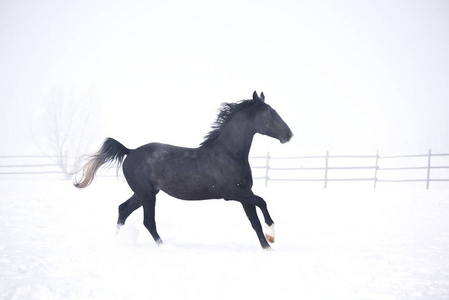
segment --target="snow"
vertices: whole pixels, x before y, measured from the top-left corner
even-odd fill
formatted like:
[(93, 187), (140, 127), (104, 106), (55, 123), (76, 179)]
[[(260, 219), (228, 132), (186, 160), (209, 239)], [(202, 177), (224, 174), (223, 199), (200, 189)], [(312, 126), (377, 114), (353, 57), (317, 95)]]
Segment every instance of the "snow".
[(136, 211), (116, 235), (117, 206), (131, 196), (130, 190), (122, 180), (109, 178), (97, 178), (87, 190), (76, 190), (69, 181), (47, 180), (14, 180), (2, 178), (0, 182), (0, 299), (274, 299), (433, 299), (449, 299), (449, 190), (412, 190), (332, 189), (304, 188), (292, 183), (273, 184), (267, 188), (257, 186), (254, 191), (265, 199), (276, 226), (275, 251), (261, 251), (257, 238), (240, 206), (237, 202), (214, 201), (187, 202), (176, 200), (160, 193), (156, 209), (158, 230), (165, 244), (158, 248), (142, 224), (142, 210)]

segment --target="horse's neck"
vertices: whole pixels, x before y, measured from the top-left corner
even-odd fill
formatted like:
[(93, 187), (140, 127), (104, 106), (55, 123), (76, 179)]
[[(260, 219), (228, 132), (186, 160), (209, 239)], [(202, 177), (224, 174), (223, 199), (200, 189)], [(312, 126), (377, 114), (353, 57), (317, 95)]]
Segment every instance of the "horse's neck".
[(241, 124), (233, 123), (229, 123), (217, 139), (216, 142), (221, 147), (223, 147), (233, 155), (247, 159), (248, 159), (249, 153), (255, 132), (245, 123)]

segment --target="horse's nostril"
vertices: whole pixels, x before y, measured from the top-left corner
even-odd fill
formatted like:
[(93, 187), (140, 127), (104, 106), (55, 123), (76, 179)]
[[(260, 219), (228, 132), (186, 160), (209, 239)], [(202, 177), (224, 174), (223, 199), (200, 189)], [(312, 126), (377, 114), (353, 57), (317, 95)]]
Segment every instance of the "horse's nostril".
[(283, 138), (279, 141), (283, 144), (286, 143), (290, 141), (293, 135), (293, 134), (290, 130), (285, 136), (285, 138)]

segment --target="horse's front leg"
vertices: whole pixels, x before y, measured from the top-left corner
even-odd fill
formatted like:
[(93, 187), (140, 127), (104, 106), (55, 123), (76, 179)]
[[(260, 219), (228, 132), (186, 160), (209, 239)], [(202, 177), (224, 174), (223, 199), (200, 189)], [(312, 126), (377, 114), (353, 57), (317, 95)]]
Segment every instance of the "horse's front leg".
[[(252, 225), (253, 228), (256, 232), (263, 248), (269, 248), (267, 241), (270, 243), (274, 243), (275, 237), (274, 223), (267, 209), (266, 202), (260, 197), (255, 195), (251, 193), (244, 196), (241, 194), (237, 200), (241, 202), (245, 210), (245, 212)], [(261, 210), (265, 220), (266, 225), (265, 236), (263, 233), (262, 227), (256, 212), (256, 205)]]
[(247, 204), (242, 202), (242, 205), (249, 220), (258, 237), (258, 238), (263, 249), (269, 250), (271, 248), (266, 239), (263, 233), (262, 227), (258, 218), (256, 210), (256, 206), (252, 204)]
[(274, 223), (268, 211), (266, 203), (261, 197), (254, 195), (255, 201), (255, 205), (260, 208), (264, 217), (266, 225), (265, 230), (265, 236), (266, 238), (269, 243), (274, 243), (275, 239), (275, 228)]

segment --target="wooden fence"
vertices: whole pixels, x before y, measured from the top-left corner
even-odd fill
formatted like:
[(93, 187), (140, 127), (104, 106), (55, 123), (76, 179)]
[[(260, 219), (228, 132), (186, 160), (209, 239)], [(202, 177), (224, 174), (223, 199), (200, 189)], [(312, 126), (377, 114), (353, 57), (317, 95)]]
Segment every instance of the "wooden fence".
[(57, 163), (57, 161), (63, 162), (65, 169), (68, 165), (69, 156), (59, 156), (29, 155), (17, 155), (15, 156), (0, 156), (0, 175), (34, 175), (57, 174), (65, 174), (60, 164)]
[[(269, 181), (312, 182), (323, 182), (324, 188), (328, 187), (329, 182), (346, 181), (359, 181), (372, 182), (373, 189), (377, 187), (378, 183), (385, 182), (424, 182), (428, 190), (431, 182), (449, 182), (449, 154), (433, 154), (430, 150), (425, 154), (389, 156), (381, 156), (378, 151), (373, 155), (330, 155), (328, 150), (325, 155), (317, 156), (277, 157), (270, 156), (269, 152), (264, 156), (252, 157), (252, 168), (255, 175), (253, 179), (264, 180), (267, 187)], [(351, 171), (351, 176), (347, 175), (348, 171)], [(299, 177), (300, 173), (305, 174)]]
[[(310, 156), (276, 157), (269, 154), (265, 156), (251, 156), (250, 160), (255, 180), (263, 180), (266, 187), (270, 181), (301, 182), (321, 182), (326, 189), (330, 182), (370, 182), (375, 189), (379, 183), (418, 182), (423, 182), (428, 190), (431, 182), (449, 182), (449, 154), (433, 154), (430, 149), (428, 153), (415, 155), (381, 156), (378, 151), (373, 155), (330, 155), (328, 150), (324, 155)], [(37, 176), (52, 174), (61, 175), (67, 178), (71, 178), (71, 174), (64, 170), (71, 170), (74, 159), (66, 156), (21, 155), (23, 156), (0, 156), (0, 177), (23, 175)], [(117, 176), (105, 170), (99, 173), (99, 176)]]

